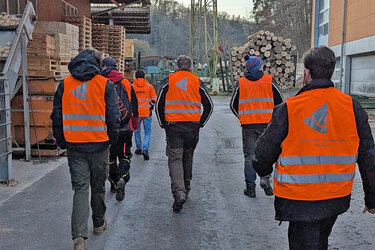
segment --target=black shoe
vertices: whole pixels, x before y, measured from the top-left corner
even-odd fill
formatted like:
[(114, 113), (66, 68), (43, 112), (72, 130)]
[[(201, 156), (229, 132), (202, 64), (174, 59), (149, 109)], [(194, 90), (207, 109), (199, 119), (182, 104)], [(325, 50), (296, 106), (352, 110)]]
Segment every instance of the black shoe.
[(142, 150), (140, 149), (136, 149), (135, 152), (136, 155), (142, 155)]
[(148, 150), (144, 150), (142, 153), (144, 158), (144, 160), (149, 160), (149, 157)]
[(176, 212), (180, 211), (183, 207), (183, 203), (184, 204), (186, 200), (186, 196), (184, 195), (179, 195), (175, 200), (173, 204), (173, 211)]
[(115, 197), (117, 201), (121, 201), (124, 200), (125, 196), (125, 181), (121, 178), (117, 183), (116, 195)]
[(245, 189), (244, 190), (244, 195), (249, 196), (247, 197), (255, 198), (256, 196), (255, 190), (255, 186), (253, 187), (248, 187)]
[(272, 196), (273, 194), (273, 190), (271, 186), (270, 181), (268, 178), (264, 178), (266, 179), (261, 179), (260, 181), (260, 185), (264, 190), (265, 194), (268, 196)]

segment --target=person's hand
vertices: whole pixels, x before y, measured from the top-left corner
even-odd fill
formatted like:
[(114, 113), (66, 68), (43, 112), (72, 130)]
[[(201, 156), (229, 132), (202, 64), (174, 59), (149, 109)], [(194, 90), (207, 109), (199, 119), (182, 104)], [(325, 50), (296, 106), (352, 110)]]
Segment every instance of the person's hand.
[(370, 209), (366, 206), (365, 205), (363, 212), (364, 213), (368, 212), (372, 214), (375, 214), (375, 208)]

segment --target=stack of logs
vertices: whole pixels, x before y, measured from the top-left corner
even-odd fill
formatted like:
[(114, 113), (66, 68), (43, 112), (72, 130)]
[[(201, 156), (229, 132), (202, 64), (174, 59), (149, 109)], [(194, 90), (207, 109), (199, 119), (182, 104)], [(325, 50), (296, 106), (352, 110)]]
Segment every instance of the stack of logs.
[(5, 12), (1, 12), (0, 15), (0, 26), (18, 26), (20, 22), (21, 18), (17, 17), (14, 15), (9, 15)]
[(234, 78), (236, 80), (245, 75), (246, 71), (244, 56), (247, 54), (252, 56), (253, 55), (260, 57), (264, 64), (264, 73), (273, 75), (275, 83), (276, 83), (283, 89), (294, 86), (295, 80), (295, 69), (296, 46), (292, 45), (290, 39), (285, 39), (272, 33), (272, 32), (260, 30), (260, 31), (248, 37), (248, 42), (242, 46), (238, 47), (233, 47), (231, 51)]

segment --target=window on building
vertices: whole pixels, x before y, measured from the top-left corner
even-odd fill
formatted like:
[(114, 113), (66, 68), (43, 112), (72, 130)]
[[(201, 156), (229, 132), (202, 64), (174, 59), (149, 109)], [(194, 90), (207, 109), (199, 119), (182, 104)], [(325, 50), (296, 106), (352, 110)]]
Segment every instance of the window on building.
[(71, 4), (64, 1), (63, 2), (63, 10), (64, 16), (78, 16), (78, 8)]
[(36, 8), (36, 4), (37, 0), (0, 0), (0, 12), (4, 12), (8, 14), (23, 14), (23, 12), (28, 2), (31, 1), (33, 4), (35, 10)]
[(322, 45), (328, 45), (329, 24), (329, 16), (330, 4), (330, 0), (316, 0), (316, 18), (317, 22), (315, 28), (316, 26), (315, 39), (315, 46)]

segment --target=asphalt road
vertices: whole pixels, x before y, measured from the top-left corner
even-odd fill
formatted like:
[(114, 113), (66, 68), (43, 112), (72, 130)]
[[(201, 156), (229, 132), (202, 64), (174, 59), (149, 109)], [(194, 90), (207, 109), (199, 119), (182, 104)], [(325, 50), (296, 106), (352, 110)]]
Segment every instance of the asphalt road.
[[(154, 118), (149, 162), (138, 156), (133, 157), (130, 181), (127, 186), (126, 199), (118, 203), (110, 192), (108, 182), (106, 195), (108, 230), (98, 238), (90, 233), (87, 249), (287, 249), (287, 223), (278, 224), (274, 219), (273, 197), (266, 197), (258, 185), (257, 198), (252, 199), (243, 195), (244, 182), (241, 132), (239, 124), (231, 113), (228, 106), (229, 97), (215, 97), (215, 112), (207, 125), (201, 132), (200, 139), (195, 156), (192, 189), (182, 211), (178, 213), (172, 212), (172, 197), (165, 153), (165, 135)], [(72, 249), (72, 242), (70, 232), (70, 216), (72, 204), (72, 193), (68, 168), (65, 164), (58, 168), (24, 191), (0, 205), (0, 249)], [(353, 197), (350, 210), (339, 218), (333, 229), (330, 239), (330, 249), (375, 249), (374, 227), (375, 217), (368, 214), (361, 214), (363, 207), (363, 193), (358, 173), (353, 190)], [(92, 223), (90, 219), (88, 229), (92, 232)]]

